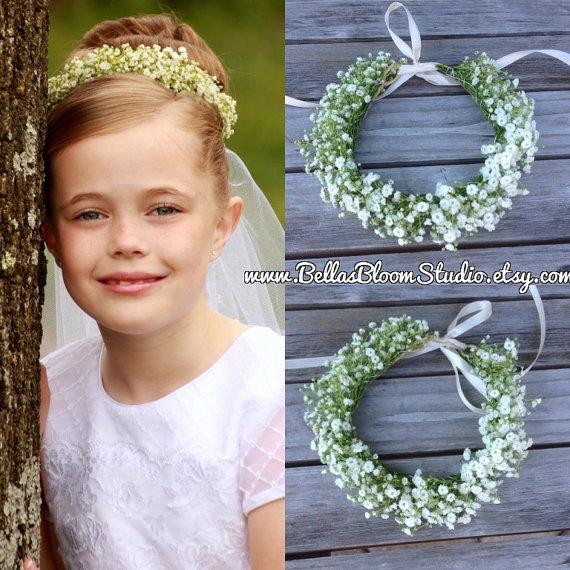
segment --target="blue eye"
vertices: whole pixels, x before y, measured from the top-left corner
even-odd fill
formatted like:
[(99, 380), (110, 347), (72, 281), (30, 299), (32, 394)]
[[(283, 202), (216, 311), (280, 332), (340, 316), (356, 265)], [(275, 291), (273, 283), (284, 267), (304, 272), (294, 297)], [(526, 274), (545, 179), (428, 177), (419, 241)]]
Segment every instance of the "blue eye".
[[(172, 215), (177, 212), (178, 212), (182, 211), (173, 206), (166, 204), (162, 204), (154, 209), (153, 211), (164, 210), (169, 210), (173, 213), (167, 214), (165, 215), (169, 216)], [(164, 215), (162, 216), (159, 215), (159, 217), (165, 217)]]
[(82, 217), (88, 214), (94, 214), (98, 216), (101, 215), (99, 212), (91, 211), (85, 211), (80, 214), (73, 219), (78, 219), (82, 221), (94, 221), (98, 219), (100, 218), (86, 218)]
[[(173, 215), (177, 213), (182, 211), (178, 208), (167, 204), (161, 204), (153, 209), (152, 212), (159, 212), (157, 217), (168, 217)], [(79, 220), (83, 222), (96, 221), (101, 218), (95, 216), (101, 216), (102, 214), (98, 212), (94, 211), (85, 211), (76, 216), (73, 220)], [(85, 217), (92, 214), (96, 217), (91, 216), (87, 217)]]

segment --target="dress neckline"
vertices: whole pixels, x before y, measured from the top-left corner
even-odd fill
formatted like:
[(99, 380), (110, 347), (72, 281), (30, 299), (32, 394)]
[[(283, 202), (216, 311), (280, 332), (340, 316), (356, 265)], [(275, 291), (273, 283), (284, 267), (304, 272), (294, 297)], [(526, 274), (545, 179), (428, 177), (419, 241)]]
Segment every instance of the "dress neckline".
[(248, 337), (252, 330), (261, 327), (258, 325), (250, 325), (247, 329), (240, 333), (233, 341), (221, 356), (217, 359), (205, 370), (196, 377), (180, 386), (172, 391), (157, 399), (146, 402), (135, 404), (129, 404), (117, 401), (108, 394), (103, 385), (101, 370), (101, 366), (103, 350), (105, 346), (101, 336), (101, 347), (99, 353), (96, 384), (98, 389), (107, 401), (116, 406), (123, 408), (138, 408), (155, 405), (163, 402), (188, 389), (199, 381), (211, 375), (226, 359), (229, 354), (236, 350), (244, 339)]

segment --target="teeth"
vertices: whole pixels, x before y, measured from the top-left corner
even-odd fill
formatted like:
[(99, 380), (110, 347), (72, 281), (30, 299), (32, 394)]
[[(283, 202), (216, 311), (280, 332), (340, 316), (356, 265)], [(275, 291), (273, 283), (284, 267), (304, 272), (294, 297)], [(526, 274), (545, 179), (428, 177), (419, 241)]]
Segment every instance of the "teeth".
[(139, 284), (151, 282), (156, 280), (158, 278), (150, 278), (150, 279), (134, 281), (132, 280), (121, 281), (111, 280), (107, 280), (106, 283), (116, 285), (126, 285)]

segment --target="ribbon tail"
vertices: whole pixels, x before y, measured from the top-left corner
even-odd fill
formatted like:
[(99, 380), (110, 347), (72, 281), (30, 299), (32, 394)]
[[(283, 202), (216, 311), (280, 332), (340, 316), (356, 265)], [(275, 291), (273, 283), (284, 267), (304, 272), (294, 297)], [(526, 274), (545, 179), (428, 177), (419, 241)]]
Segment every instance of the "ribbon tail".
[(330, 356), (318, 357), (314, 357), (291, 359), (287, 359), (285, 362), (285, 370), (307, 368), (311, 368), (322, 367), (326, 361), (332, 362), (337, 359), (335, 354)]
[(453, 363), (452, 365), (455, 376), (455, 384), (457, 387), (457, 391), (462, 402), (473, 412), (480, 415), (484, 416), (487, 412), (478, 407), (473, 405), (467, 398), (461, 386), (461, 382), (459, 379), (459, 372)]
[(414, 76), (414, 74), (407, 75), (402, 75), (394, 82), (379, 96), (374, 98), (374, 100), (378, 100), (383, 98), (387, 96), (393, 92), (397, 89), (403, 84)]
[(478, 376), (473, 369), (456, 351), (443, 346), (440, 349), (448, 359), (453, 367), (456, 377), (456, 384), (459, 395), (464, 404), (471, 410), (480, 414), (486, 414), (482, 409), (472, 405), (467, 399), (464, 393), (460, 382), (458, 369), (462, 372), (464, 376), (477, 391), (486, 398), (487, 394), (485, 382)]
[(473, 412), (484, 416), (486, 412), (481, 409), (482, 408), (477, 407), (469, 402), (463, 391), (461, 384), (458, 370), (454, 364), (452, 363), (456, 378), (456, 385), (458, 393), (464, 405)]
[(518, 377), (521, 378), (534, 366), (540, 355), (544, 346), (546, 330), (545, 321), (545, 314), (543, 304), (537, 288), (535, 285), (530, 285), (529, 290), (532, 296), (538, 313), (540, 325), (540, 339), (538, 351), (532, 363), (521, 372)]
[(289, 96), (285, 95), (285, 105), (303, 108), (313, 108), (318, 107), (318, 103), (300, 100)]
[(559, 50), (551, 49), (539, 49), (537, 50), (526, 50), (514, 52), (506, 55), (496, 60), (495, 63), (499, 68), (503, 68), (515, 62), (524, 57), (533, 53), (542, 53), (548, 55), (557, 59), (570, 66), (570, 53)]

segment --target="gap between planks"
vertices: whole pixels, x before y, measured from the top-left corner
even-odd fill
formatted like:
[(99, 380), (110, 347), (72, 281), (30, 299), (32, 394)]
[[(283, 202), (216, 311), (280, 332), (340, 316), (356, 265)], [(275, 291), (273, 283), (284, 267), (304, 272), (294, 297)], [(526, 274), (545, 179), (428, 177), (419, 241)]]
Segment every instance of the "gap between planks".
[[(461, 456), (465, 449), (447, 449), (449, 450), (423, 451), (404, 453), (390, 453), (384, 454), (381, 452), (375, 452), (381, 461), (401, 460), (410, 459), (419, 459), (437, 457), (448, 457)], [(325, 467), (318, 458), (313, 460), (302, 460), (286, 462), (286, 468), (289, 469), (307, 467)], [(562, 442), (538, 444), (533, 444), (529, 449), (536, 450), (566, 448), (570, 448), (570, 441), (566, 442)], [(474, 446), (469, 448), (474, 453), (483, 448)]]
[[(530, 33), (520, 32), (506, 33), (496, 34), (492, 33), (488, 34), (483, 33), (470, 35), (436, 34), (421, 34), (422, 41), (427, 40), (456, 40), (518, 38), (549, 37), (553, 35), (564, 36), (570, 36), (570, 31), (561, 30), (556, 32), (534, 32)], [(369, 37), (324, 38), (292, 39), (285, 39), (285, 45), (316, 45), (320, 44), (327, 45), (354, 43), (364, 43), (385, 42), (391, 39), (385, 36), (371, 36)], [(409, 35), (398, 35), (405, 42), (410, 44), (411, 40)], [(393, 50), (396, 54), (397, 46), (394, 44)], [(406, 57), (402, 53), (400, 57)]]
[(388, 544), (381, 546), (376, 546), (345, 549), (326, 551), (319, 551), (307, 552), (300, 554), (293, 553), (286, 555), (286, 560), (301, 560), (315, 558), (322, 558), (338, 556), (373, 553), (379, 553), (396, 550), (420, 548), (432, 545), (463, 544), (497, 542), (503, 541), (522, 540), (532, 538), (554, 537), (561, 536), (570, 536), (570, 528), (557, 529), (559, 530), (495, 535), (487, 535), (475, 537), (464, 537), (453, 539), (434, 540), (413, 542)]

